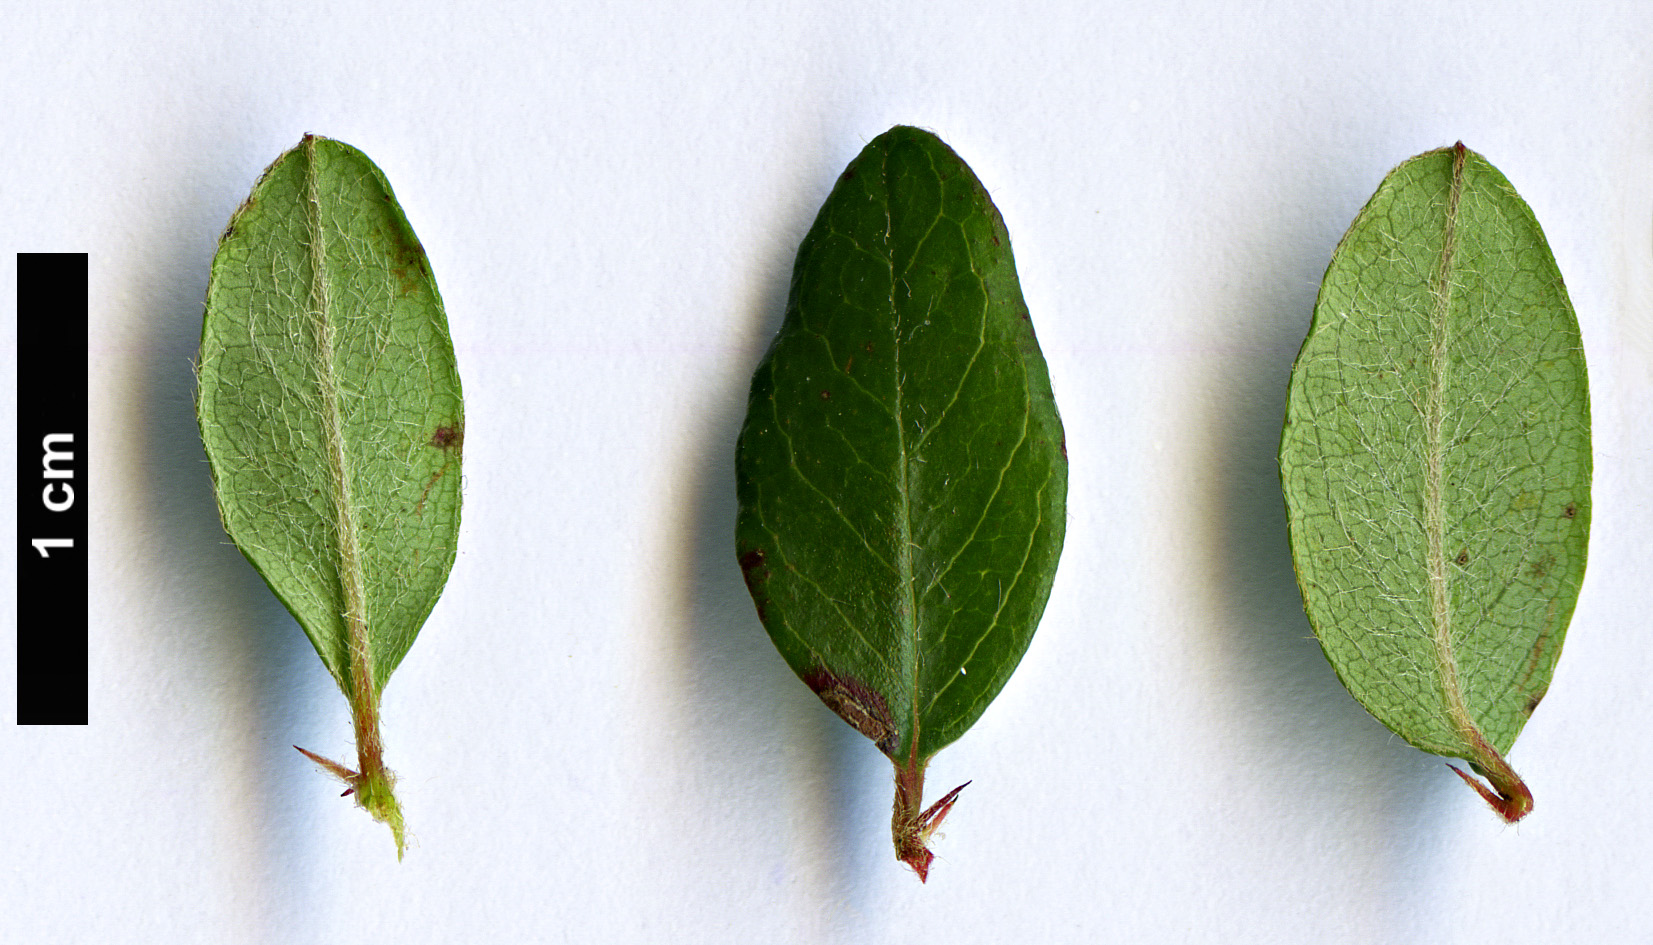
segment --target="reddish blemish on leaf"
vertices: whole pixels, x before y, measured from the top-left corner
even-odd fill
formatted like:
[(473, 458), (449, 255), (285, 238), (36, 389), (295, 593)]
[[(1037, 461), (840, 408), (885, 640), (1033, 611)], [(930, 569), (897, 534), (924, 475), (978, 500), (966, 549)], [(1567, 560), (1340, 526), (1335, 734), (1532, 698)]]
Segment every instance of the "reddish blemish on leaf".
[(749, 588), (755, 590), (761, 587), (767, 577), (767, 570), (765, 566), (765, 557), (761, 549), (752, 549), (740, 556), (739, 561), (744, 577)]
[(422, 245), (417, 240), (402, 243), (397, 247), (392, 272), (399, 282), (399, 291), (401, 295), (407, 295), (414, 291), (422, 277), (428, 275), (427, 260)]
[[(428, 444), (446, 452), (459, 449), (463, 441), (463, 428), (457, 425), (436, 427)], [(416, 513), (421, 512), (431, 490), (444, 476), (453, 460), (451, 453), (427, 483), (415, 508)]]
[(429, 442), (431, 446), (444, 450), (462, 445), (463, 429), (457, 426), (439, 426), (433, 433)]
[(753, 599), (761, 622), (765, 618), (768, 596), (764, 589), (769, 573), (765, 563), (765, 556), (761, 550), (754, 548), (741, 555), (738, 560), (742, 570), (744, 580)]
[(894, 750), (897, 736), (893, 719), (884, 696), (853, 677), (836, 675), (824, 667), (819, 667), (803, 678), (805, 683), (819, 696), (824, 703), (860, 733), (872, 740), (882, 752), (889, 756)]

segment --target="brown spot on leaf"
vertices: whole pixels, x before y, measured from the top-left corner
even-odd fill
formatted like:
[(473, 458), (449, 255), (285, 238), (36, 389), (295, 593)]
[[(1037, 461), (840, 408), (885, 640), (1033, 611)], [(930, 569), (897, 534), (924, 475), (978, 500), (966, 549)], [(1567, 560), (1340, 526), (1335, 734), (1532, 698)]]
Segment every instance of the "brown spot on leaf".
[(740, 555), (738, 560), (742, 571), (744, 580), (758, 612), (760, 621), (766, 621), (766, 606), (768, 599), (765, 587), (769, 574), (764, 553), (761, 549), (754, 548)]
[(463, 431), (461, 427), (456, 426), (439, 426), (433, 433), (429, 442), (431, 446), (444, 450), (460, 446), (463, 439)]
[(1470, 561), (1470, 556), (1467, 548), (1463, 548), (1453, 561), (1460, 567), (1466, 567)]
[(844, 367), (844, 371), (846, 374), (850, 373), (853, 363), (854, 357), (852, 354), (846, 362)]
[(1529, 566), (1528, 572), (1530, 577), (1540, 580), (1547, 577), (1557, 560), (1553, 554), (1545, 554), (1532, 562)]
[(1531, 694), (1528, 698), (1523, 707), (1523, 714), (1530, 716), (1543, 699), (1548, 689)]
[(851, 676), (835, 674), (823, 666), (819, 666), (804, 677), (806, 684), (821, 698), (824, 703), (860, 733), (872, 740), (888, 756), (895, 750), (896, 730), (885, 697)]
[(1569, 502), (1565, 507), (1562, 514), (1565, 518), (1572, 519), (1576, 518), (1577, 512), (1577, 508), (1575, 503)]
[(454, 452), (461, 448), (463, 440), (463, 428), (457, 424), (449, 426), (437, 426), (427, 444), (449, 454), (440, 467), (427, 482), (415, 507), (416, 514), (421, 513), (431, 491), (436, 484), (443, 478), (456, 457)]
[(414, 291), (422, 277), (428, 275), (428, 265), (426, 255), (421, 244), (416, 240), (394, 240), (394, 259), (392, 265), (392, 273), (399, 282), (398, 292), (402, 295), (407, 295)]
[(820, 396), (823, 401), (830, 399), (830, 394), (828, 390), (823, 390), (820, 392)]
[(1521, 678), (1516, 684), (1519, 689), (1533, 689), (1528, 699), (1528, 713), (1542, 699), (1548, 688), (1549, 680), (1545, 679), (1535, 689), (1532, 684), (1533, 678), (1540, 668), (1547, 662), (1553, 665), (1553, 659), (1549, 651), (1556, 633), (1556, 600), (1550, 599), (1545, 627), (1533, 644)]

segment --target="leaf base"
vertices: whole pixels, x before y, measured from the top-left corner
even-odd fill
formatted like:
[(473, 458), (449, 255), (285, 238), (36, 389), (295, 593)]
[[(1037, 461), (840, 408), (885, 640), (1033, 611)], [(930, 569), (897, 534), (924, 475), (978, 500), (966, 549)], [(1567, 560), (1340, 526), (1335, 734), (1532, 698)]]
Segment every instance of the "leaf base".
[(341, 796), (355, 795), (357, 806), (365, 810), (376, 820), (387, 825), (391, 829), (400, 862), (405, 852), (405, 823), (399, 803), (394, 794), (395, 774), (388, 769), (381, 767), (375, 771), (360, 773), (329, 759), (295, 745), (293, 747), (327, 772), (348, 786)]
[(1448, 764), (1449, 768), (1480, 795), (1506, 823), (1514, 824), (1531, 812), (1534, 803), (1531, 791), (1506, 763), (1499, 757), (1503, 770), (1490, 773), (1472, 762), (1471, 766), (1491, 782), (1490, 788), (1456, 766)]
[(928, 843), (956, 802), (961, 792), (971, 781), (957, 786), (928, 808), (921, 808), (924, 771), (924, 763), (912, 763), (905, 767), (897, 767), (895, 804), (892, 820), (892, 835), (898, 859), (912, 868), (923, 884), (935, 856), (928, 848)]

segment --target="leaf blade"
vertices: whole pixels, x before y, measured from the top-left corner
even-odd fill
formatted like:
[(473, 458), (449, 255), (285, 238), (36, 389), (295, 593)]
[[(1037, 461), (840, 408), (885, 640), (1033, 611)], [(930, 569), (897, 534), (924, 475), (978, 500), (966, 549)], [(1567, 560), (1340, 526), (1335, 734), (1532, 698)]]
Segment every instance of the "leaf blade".
[(1502, 790), (1525, 791), (1503, 759), (1548, 684), (1582, 580), (1588, 531), (1590, 459), (1587, 381), (1577, 323), (1547, 243), (1530, 210), (1496, 168), (1461, 146), (1423, 154), (1395, 169), (1357, 218), (1334, 255), (1317, 302), (1314, 322), (1293, 371), (1280, 457), (1294, 559), (1310, 622), (1341, 679), (1373, 715), (1418, 748), (1470, 761)]
[(461, 391), (442, 304), (423, 252), (381, 171), (361, 152), (342, 143), (309, 136), (270, 165), (227, 228), (212, 264), (198, 369), (197, 411), (225, 529), (300, 624), (351, 703), (363, 783), (354, 785), (364, 806), (395, 805), (378, 750), (377, 697), (437, 602), (456, 554), (463, 413)]
[(1050, 590), (1065, 524), (1066, 463), (1059, 416), (1017, 281), (1007, 233), (985, 190), (961, 159), (930, 133), (900, 126), (874, 140), (845, 170), (799, 250), (785, 322), (754, 377), (748, 415), (737, 449), (737, 554), (762, 620), (787, 662), (824, 701), (900, 766), (922, 773), (923, 762), (970, 727), (1003, 685), (1026, 648)]

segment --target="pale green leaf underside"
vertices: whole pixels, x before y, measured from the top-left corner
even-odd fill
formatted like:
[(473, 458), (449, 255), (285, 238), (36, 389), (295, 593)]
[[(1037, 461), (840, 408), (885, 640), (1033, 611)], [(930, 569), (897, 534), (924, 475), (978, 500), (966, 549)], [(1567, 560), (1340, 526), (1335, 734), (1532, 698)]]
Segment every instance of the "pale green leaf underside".
[(461, 392), (443, 308), (425, 256), (381, 172), (363, 153), (339, 142), (314, 137), (283, 155), (265, 173), (226, 229), (213, 263), (200, 353), (198, 411), (226, 531), (297, 619), (342, 687), (350, 693), (346, 616), (352, 582), (361, 589), (375, 688), (381, 688), (404, 656), (441, 592), (455, 555), (460, 506)]
[(1481, 762), (1465, 718), (1500, 753), (1507, 752), (1550, 682), (1583, 576), (1590, 509), (1591, 456), (1586, 372), (1578, 326), (1554, 260), (1531, 211), (1500, 173), (1473, 152), (1464, 151), (1455, 176), (1454, 148), (1415, 157), (1392, 172), (1351, 227), (1333, 257), (1316, 304), (1314, 322), (1293, 370), (1280, 458), (1295, 564), (1309, 619), (1343, 682), (1370, 712), (1409, 742), (1435, 753)]
[(823, 699), (894, 759), (926, 758), (969, 727), (1005, 683), (1030, 641), (1050, 591), (1065, 525), (1066, 464), (1061, 426), (1016, 276), (1008, 236), (987, 194), (963, 161), (935, 136), (914, 128), (896, 128), (871, 142), (843, 174), (799, 250), (784, 325), (754, 377), (747, 419), (737, 451), (737, 553), (767, 630), (790, 665)]

